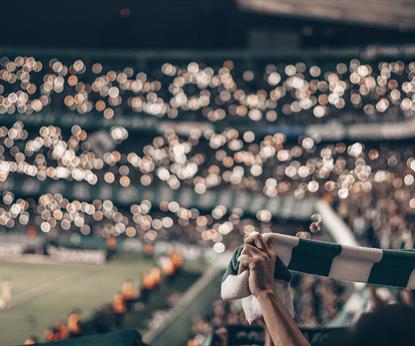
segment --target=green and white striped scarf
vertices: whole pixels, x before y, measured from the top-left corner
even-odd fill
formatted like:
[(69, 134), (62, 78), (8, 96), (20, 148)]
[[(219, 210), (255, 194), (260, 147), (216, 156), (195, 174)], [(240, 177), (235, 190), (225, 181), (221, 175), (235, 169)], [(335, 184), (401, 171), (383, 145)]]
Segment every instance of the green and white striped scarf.
[[(265, 241), (274, 243), (278, 252), (275, 274), (276, 280), (289, 281), (290, 277), (287, 269), (305, 273), (329, 277), (338, 280), (344, 280), (349, 281), (415, 289), (415, 251), (386, 250), (354, 246), (349, 246), (304, 239), (300, 239), (296, 237), (273, 233), (267, 233), (263, 235)], [(240, 246), (234, 253), (222, 280), (221, 289), (221, 295), (224, 300), (245, 298), (251, 296), (248, 285), (248, 279), (247, 270), (238, 275), (239, 264), (238, 259), (244, 246)], [(251, 297), (250, 309), (244, 308), (248, 321), (261, 316), (255, 299)], [(258, 313), (253, 313), (254, 309)]]

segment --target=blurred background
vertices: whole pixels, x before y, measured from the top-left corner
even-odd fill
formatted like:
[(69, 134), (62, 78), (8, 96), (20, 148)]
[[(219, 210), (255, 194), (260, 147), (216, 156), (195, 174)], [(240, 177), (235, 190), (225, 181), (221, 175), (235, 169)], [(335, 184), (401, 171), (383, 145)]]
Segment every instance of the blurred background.
[[(410, 0), (131, 0), (47, 1), (15, 1), (2, 5), (0, 64), (0, 345), (66, 340), (83, 335), (102, 343), (132, 345), (140, 334), (150, 345), (189, 346), (265, 344), (261, 325), (248, 327), (239, 303), (219, 300), (220, 279), (232, 252), (251, 231), (284, 233), (302, 238), (391, 249), (414, 249), (415, 232), (415, 150), (412, 145), (415, 134), (415, 2)], [(411, 293), (385, 288), (368, 291), (364, 286), (293, 272), (292, 288), (297, 321), (310, 340), (321, 334), (350, 325), (354, 317), (369, 306), (373, 298), (413, 304)], [(101, 341), (100, 334), (110, 332), (111, 338)]]

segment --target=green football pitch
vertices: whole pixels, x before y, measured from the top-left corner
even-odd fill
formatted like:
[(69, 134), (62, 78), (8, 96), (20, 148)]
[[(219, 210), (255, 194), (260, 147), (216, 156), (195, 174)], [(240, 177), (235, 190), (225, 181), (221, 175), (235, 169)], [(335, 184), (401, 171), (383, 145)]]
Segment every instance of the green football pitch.
[[(152, 260), (134, 256), (117, 257), (104, 265), (39, 263), (0, 262), (0, 279), (7, 277), (11, 279), (13, 287), (13, 295), (12, 308), (7, 310), (0, 310), (0, 345), (12, 345), (21, 344), (27, 336), (34, 335), (41, 337), (47, 327), (53, 325), (60, 319), (66, 320), (68, 313), (75, 307), (79, 307), (81, 311), (81, 318), (86, 319), (92, 315), (96, 308), (111, 302), (113, 296), (120, 288), (125, 279), (132, 279), (137, 282), (143, 273), (155, 265)], [(193, 274), (185, 276), (185, 280), (176, 280), (176, 284), (163, 284), (170, 287), (162, 287), (162, 293), (166, 294), (173, 291), (184, 291), (197, 277), (192, 267)], [(160, 301), (160, 297), (154, 299)]]

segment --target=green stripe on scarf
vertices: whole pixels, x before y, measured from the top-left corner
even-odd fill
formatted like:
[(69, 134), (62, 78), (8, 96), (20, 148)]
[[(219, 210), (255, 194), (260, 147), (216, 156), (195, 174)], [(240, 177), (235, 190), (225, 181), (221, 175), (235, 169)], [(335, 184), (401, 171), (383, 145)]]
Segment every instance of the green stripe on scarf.
[(302, 239), (300, 239), (298, 246), (295, 247), (292, 252), (292, 257), (288, 267), (291, 270), (303, 272), (317, 275), (328, 276), (330, 271), (333, 258), (337, 256), (341, 253), (341, 246), (337, 244), (327, 243)]
[(243, 249), (243, 245), (241, 245), (233, 252), (231, 260), (222, 278), (222, 282), (230, 275), (237, 275), (238, 271), (239, 265), (238, 259)]
[(380, 262), (374, 264), (369, 277), (368, 282), (375, 284), (380, 284), (390, 286), (394, 286), (405, 287), (414, 268), (415, 264), (414, 251), (383, 250), (383, 256)]

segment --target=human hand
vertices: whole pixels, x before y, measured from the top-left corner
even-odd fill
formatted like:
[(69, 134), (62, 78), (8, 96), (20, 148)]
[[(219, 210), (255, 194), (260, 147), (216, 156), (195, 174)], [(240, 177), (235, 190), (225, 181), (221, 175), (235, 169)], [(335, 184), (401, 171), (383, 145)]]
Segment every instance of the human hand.
[(249, 270), (249, 288), (252, 294), (257, 297), (262, 293), (271, 292), (275, 292), (275, 280), (274, 276), (275, 270), (275, 266), (277, 255), (277, 251), (275, 246), (271, 244), (267, 244), (261, 234), (254, 232), (245, 239), (244, 244), (244, 248), (239, 260), (242, 266)]

